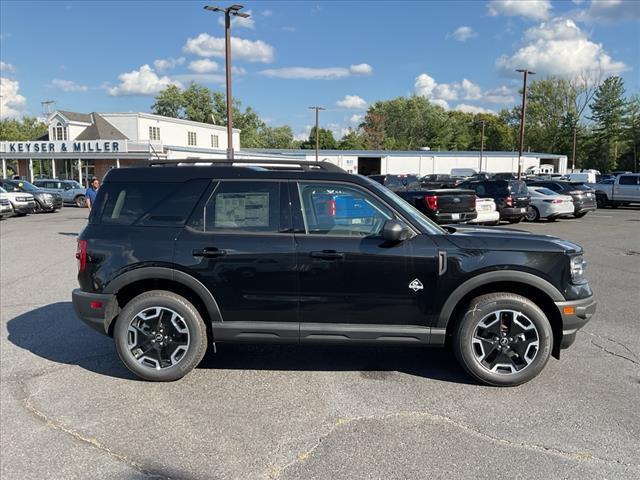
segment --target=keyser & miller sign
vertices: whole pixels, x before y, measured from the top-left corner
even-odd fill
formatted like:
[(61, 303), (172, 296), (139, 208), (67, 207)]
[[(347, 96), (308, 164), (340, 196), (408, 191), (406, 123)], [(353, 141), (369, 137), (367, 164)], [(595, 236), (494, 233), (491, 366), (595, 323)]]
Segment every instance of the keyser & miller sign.
[(101, 140), (99, 141), (56, 141), (52, 142), (46, 141), (39, 142), (35, 141), (27, 142), (2, 142), (4, 153), (64, 153), (68, 152), (75, 153), (116, 153), (127, 152), (127, 146), (125, 141)]

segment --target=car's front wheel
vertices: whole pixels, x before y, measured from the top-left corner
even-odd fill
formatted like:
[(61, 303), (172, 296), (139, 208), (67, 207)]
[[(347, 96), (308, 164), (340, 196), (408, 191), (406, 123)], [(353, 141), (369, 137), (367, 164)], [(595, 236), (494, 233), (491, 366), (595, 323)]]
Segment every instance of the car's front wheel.
[(85, 197), (84, 195), (79, 195), (75, 197), (74, 202), (77, 208), (83, 208), (86, 206)]
[(152, 381), (172, 381), (182, 378), (199, 364), (206, 352), (207, 338), (205, 323), (196, 308), (187, 299), (170, 291), (157, 290), (144, 293), (130, 300), (119, 315), (114, 331), (114, 338), (118, 355), (127, 368), (140, 378)]
[(553, 343), (553, 333), (548, 319), (539, 307), (528, 299), (516, 294), (503, 292), (482, 295), (472, 300), (468, 308), (458, 324), (453, 337), (453, 348), (458, 360), (468, 373), (480, 382), (494, 386), (516, 386), (529, 381), (539, 374), (548, 361)]

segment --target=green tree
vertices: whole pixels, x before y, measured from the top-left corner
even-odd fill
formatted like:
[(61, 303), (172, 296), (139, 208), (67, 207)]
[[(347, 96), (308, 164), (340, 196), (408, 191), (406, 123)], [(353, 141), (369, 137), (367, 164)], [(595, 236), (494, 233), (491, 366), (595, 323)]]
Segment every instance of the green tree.
[(640, 95), (635, 94), (626, 102), (623, 132), (623, 141), (624, 149), (619, 162), (619, 167), (624, 170), (639, 171), (640, 167), (639, 148), (640, 150)]
[(601, 170), (606, 171), (614, 170), (617, 166), (620, 143), (623, 132), (623, 125), (625, 113), (624, 86), (623, 80), (617, 76), (610, 76), (598, 87), (591, 105), (591, 114), (590, 119), (594, 122), (593, 133), (594, 137), (588, 163)]
[(183, 93), (178, 86), (171, 84), (161, 91), (158, 94), (155, 98), (155, 102), (151, 108), (154, 114), (175, 118), (184, 118), (184, 100)]
[(184, 100), (184, 110), (185, 118), (189, 120), (204, 123), (214, 123), (213, 114), (214, 113), (213, 106), (212, 94), (209, 88), (192, 83), (181, 93)]
[(25, 116), (20, 119), (5, 119), (0, 121), (0, 141), (25, 141), (34, 140), (46, 134), (48, 130), (48, 124), (37, 119), (38, 118)]
[[(325, 150), (333, 150), (337, 148), (337, 144), (332, 132), (327, 129), (320, 128), (319, 131), (318, 140), (319, 148)], [(315, 125), (311, 130), (308, 140), (302, 143), (300, 146), (301, 149), (315, 149), (316, 145), (316, 130)]]
[(358, 130), (350, 129), (342, 138), (337, 145), (337, 149), (342, 150), (361, 150), (365, 149), (365, 137), (363, 133)]
[(286, 125), (278, 127), (271, 127), (265, 126), (259, 130), (259, 133), (261, 148), (282, 149), (286, 149), (293, 148), (294, 144), (294, 137), (291, 127)]

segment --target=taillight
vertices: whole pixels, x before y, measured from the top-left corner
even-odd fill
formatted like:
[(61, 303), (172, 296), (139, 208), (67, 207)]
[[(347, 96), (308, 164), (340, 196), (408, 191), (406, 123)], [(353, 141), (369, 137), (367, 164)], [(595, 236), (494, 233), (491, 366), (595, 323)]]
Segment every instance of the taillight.
[(335, 199), (332, 199), (327, 202), (327, 214), (330, 216), (335, 217), (337, 212), (336, 201)]
[(506, 197), (504, 201), (505, 201), (505, 205), (508, 207), (513, 207), (513, 198), (511, 196), (507, 196), (509, 197)]
[(426, 195), (424, 198), (425, 202), (427, 206), (430, 210), (437, 210), (438, 206), (437, 196), (433, 195)]
[(87, 255), (87, 240), (78, 240), (77, 245), (76, 258), (78, 261), (78, 266), (79, 272), (84, 272), (86, 267)]

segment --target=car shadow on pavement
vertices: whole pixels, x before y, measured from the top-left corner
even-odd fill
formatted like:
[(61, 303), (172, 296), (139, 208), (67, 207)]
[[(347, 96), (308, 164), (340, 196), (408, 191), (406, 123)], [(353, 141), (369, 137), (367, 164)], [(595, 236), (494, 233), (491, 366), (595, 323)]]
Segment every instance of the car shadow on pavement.
[(70, 302), (58, 302), (34, 309), (10, 319), (7, 324), (8, 340), (15, 345), (49, 361), (61, 364), (77, 365), (87, 370), (103, 375), (121, 378), (131, 379), (135, 378), (119, 360), (112, 340), (105, 336), (101, 335), (82, 323), (77, 317)]
[[(449, 382), (472, 384), (473, 382), (458, 365), (454, 357), (446, 349), (393, 346), (333, 345), (280, 345), (218, 344), (216, 354), (211, 347), (198, 368), (211, 369), (298, 371), (358, 371), (362, 377), (369, 380), (384, 380), (397, 372)], [(76, 365), (95, 373), (125, 379), (136, 379), (120, 362), (112, 339), (102, 335), (85, 325), (77, 318), (70, 302), (58, 302), (35, 309), (17, 316), (7, 322), (8, 338), (11, 343), (40, 357), (56, 363)]]

